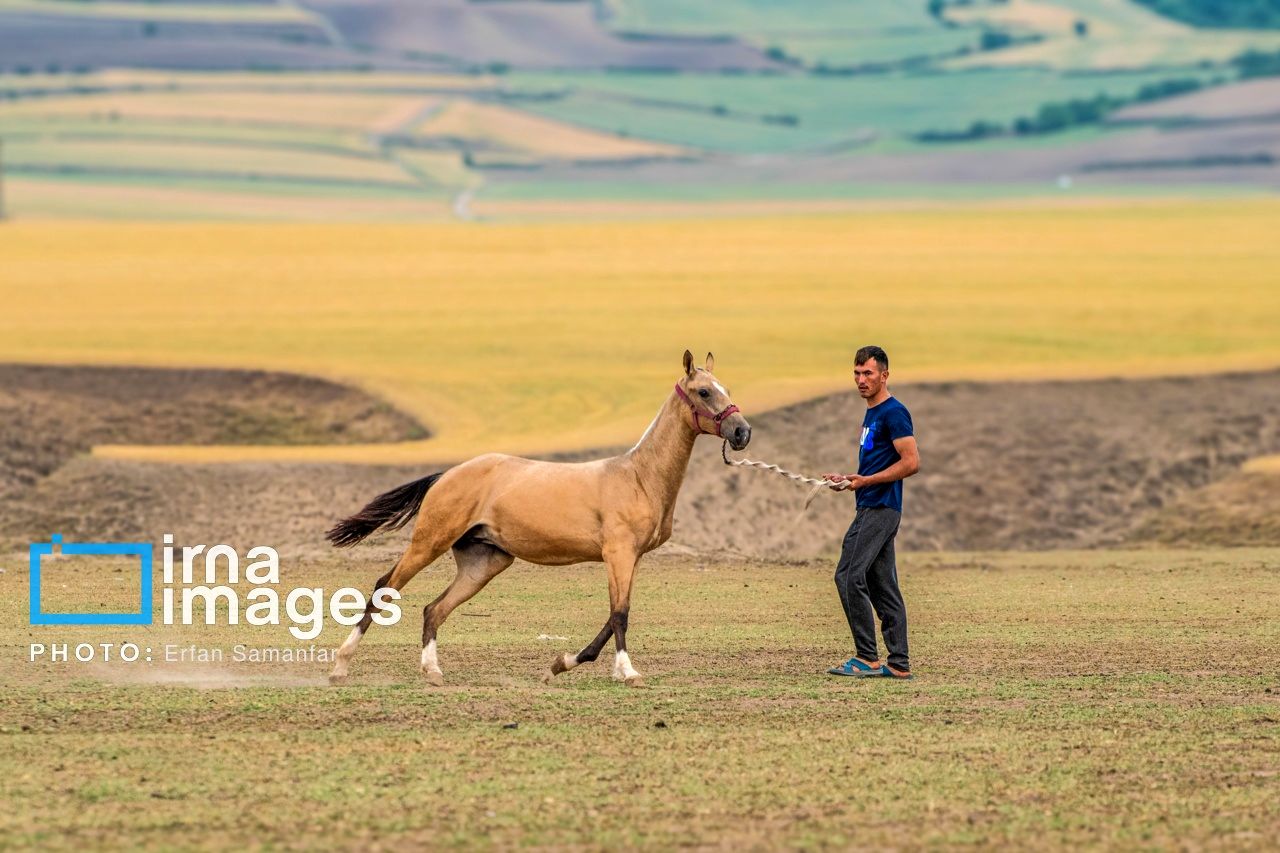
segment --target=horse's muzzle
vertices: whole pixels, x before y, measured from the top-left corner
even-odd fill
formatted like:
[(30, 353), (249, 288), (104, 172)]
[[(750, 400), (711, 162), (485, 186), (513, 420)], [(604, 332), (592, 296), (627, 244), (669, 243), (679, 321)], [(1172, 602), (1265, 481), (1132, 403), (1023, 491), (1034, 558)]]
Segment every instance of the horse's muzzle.
[(746, 448), (750, 441), (752, 431), (750, 425), (744, 422), (734, 427), (727, 437), (732, 448), (736, 451), (740, 451)]

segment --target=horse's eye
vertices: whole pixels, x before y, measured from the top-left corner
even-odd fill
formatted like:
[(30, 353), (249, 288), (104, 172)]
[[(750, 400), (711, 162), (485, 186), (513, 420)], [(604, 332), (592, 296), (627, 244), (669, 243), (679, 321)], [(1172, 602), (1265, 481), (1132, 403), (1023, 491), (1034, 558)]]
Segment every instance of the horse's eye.
[(703, 399), (709, 398), (710, 395), (708, 389), (700, 389), (698, 393)]

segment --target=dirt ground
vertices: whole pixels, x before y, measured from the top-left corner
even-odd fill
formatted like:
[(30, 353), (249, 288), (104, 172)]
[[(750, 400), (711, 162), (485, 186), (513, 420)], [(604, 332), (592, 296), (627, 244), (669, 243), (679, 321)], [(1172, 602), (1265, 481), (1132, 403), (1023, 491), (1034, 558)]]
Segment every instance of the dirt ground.
[(259, 371), (158, 369), (148, 368), (24, 365), (0, 365), (0, 420), (6, 424), (0, 463), (0, 489), (31, 484), (97, 443), (287, 444), (308, 443), (357, 443), (424, 438), (429, 434), (409, 416), (346, 386), (294, 374)]
[[(1197, 489), (1237, 474), (1241, 462), (1280, 447), (1280, 372), (1166, 379), (1069, 382), (923, 384), (894, 390), (912, 412), (922, 456), (922, 472), (905, 484), (904, 519), (898, 541), (904, 550), (990, 550), (1093, 547), (1135, 544), (1147, 518), (1175, 505), (1194, 512)], [(679, 540), (695, 547), (780, 555), (817, 553), (836, 546), (853, 511), (847, 495), (820, 495), (805, 515), (798, 516), (804, 492), (772, 475), (752, 470), (725, 472), (715, 447), (699, 455), (682, 496), (686, 510), (677, 527)], [(813, 473), (854, 466), (854, 440), (866, 405), (855, 395), (838, 395), (762, 416), (746, 456)], [(1280, 544), (1263, 531), (1223, 527), (1194, 545)], [(1265, 483), (1280, 491), (1280, 477)]]
[(1280, 543), (1280, 475), (1270, 472), (1241, 472), (1182, 495), (1160, 510), (1144, 518), (1131, 535), (1132, 541), (1170, 546), (1194, 547), (1205, 542), (1236, 542), (1240, 544)]
[[(1280, 372), (1209, 377), (1063, 382), (919, 384), (894, 388), (913, 413), (922, 451), (923, 471), (906, 484), (906, 512), (899, 540), (902, 550), (981, 550), (1097, 547), (1162, 542), (1196, 546), (1280, 544), (1275, 524), (1246, 519), (1279, 500), (1280, 477), (1252, 476), (1242, 497), (1234, 497), (1242, 461), (1280, 450)], [(406, 416), (357, 392), (317, 380), (263, 373), (4, 367), (0, 376), (0, 543), (17, 547), (55, 532), (77, 539), (154, 539), (170, 531), (182, 542), (268, 544), (296, 554), (324, 553), (323, 531), (337, 518), (354, 511), (382, 490), (423, 475), (423, 469), (262, 463), (195, 466), (138, 463), (92, 458), (84, 453), (94, 442), (329, 442), (391, 440), (420, 437), (424, 431)], [(671, 550), (798, 558), (834, 551), (853, 513), (850, 495), (821, 494), (801, 516), (805, 490), (769, 473), (723, 466), (718, 441), (700, 439), (680, 498)], [(857, 395), (841, 394), (752, 417), (754, 441), (745, 455), (811, 474), (855, 467), (853, 440), (865, 407)], [(386, 560), (403, 544), (404, 533), (376, 539), (365, 553)], [(612, 451), (579, 453), (583, 459)]]
[[(255, 371), (160, 369), (70, 366), (0, 365), (0, 513), (4, 532), (23, 536), (27, 530), (43, 530), (47, 510), (63, 505), (77, 531), (89, 537), (111, 537), (127, 526), (116, 520), (99, 528), (98, 519), (162, 510), (164, 497), (148, 484), (136, 484), (104, 474), (83, 485), (83, 490), (60, 495), (57, 484), (65, 469), (99, 442), (273, 444), (378, 442), (427, 437), (427, 432), (414, 419), (375, 399), (347, 387), (322, 380), (290, 374)], [(198, 476), (192, 488), (203, 490)]]
[[(517, 564), (454, 614), (439, 634), (445, 688), (427, 688), (417, 674), (421, 610), (452, 574), (447, 564), (425, 572), (407, 588), (401, 623), (371, 630), (342, 688), (325, 685), (326, 663), (235, 663), (234, 648), (306, 647), (280, 626), (59, 627), (27, 625), (25, 568), (0, 554), (0, 744), (0, 849), (384, 849), (465, 847), (575, 849), (935, 849), (974, 845), (1015, 849), (1272, 849), (1280, 827), (1280, 622), (1280, 549), (904, 555), (899, 569), (911, 619), (913, 683), (851, 681), (822, 674), (850, 651), (828, 565), (670, 557), (652, 559), (637, 581), (627, 645), (649, 688), (629, 689), (608, 678), (611, 653), (544, 686), (538, 679), (553, 657), (593, 636), (607, 612), (606, 581), (598, 567), (541, 568)], [(152, 649), (153, 663), (29, 661), (30, 642), (128, 642)], [(353, 576), (346, 556), (282, 563), (282, 588), (346, 586)], [(166, 649), (223, 649), (226, 662), (164, 661)], [(331, 649), (347, 631), (330, 621), (315, 645)], [(112, 590), (85, 587), (90, 600)]]

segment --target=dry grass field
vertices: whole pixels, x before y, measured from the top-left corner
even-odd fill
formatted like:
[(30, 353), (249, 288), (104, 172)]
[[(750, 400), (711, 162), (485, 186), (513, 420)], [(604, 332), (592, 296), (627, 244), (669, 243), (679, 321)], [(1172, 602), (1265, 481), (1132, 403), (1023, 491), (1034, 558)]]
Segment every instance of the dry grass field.
[(672, 157), (682, 153), (677, 147), (629, 139), (573, 126), (499, 105), (460, 100), (447, 104), (437, 113), (416, 128), (416, 132), (430, 136), (443, 136), (490, 144), (499, 148), (530, 153), (552, 159), (609, 160), (651, 157)]
[(1018, 209), (974, 205), (918, 211), (675, 222), (358, 226), (14, 223), (0, 230), (1, 359), (29, 362), (245, 367), (287, 370), (345, 380), (403, 407), (433, 430), (429, 442), (367, 447), (124, 449), (115, 454), (190, 461), (241, 458), (391, 462), (450, 460), (484, 450), (550, 451), (630, 442), (663, 396), (685, 348), (716, 351), (722, 376), (748, 413), (847, 387), (848, 356), (869, 337), (908, 357), (894, 366), (898, 381), (932, 379), (1015, 379), (1199, 373), (1273, 366), (1280, 357), (1280, 309), (1271, 272), (1280, 260), (1273, 236), (1276, 203), (1110, 203)]
[(128, 122), (132, 120), (161, 120), (173, 123), (260, 124), (293, 127), (317, 127), (350, 130), (371, 130), (390, 116), (411, 115), (414, 109), (430, 104), (423, 97), (407, 94), (368, 92), (353, 93), (278, 89), (237, 86), (230, 84), (215, 90), (130, 92), (96, 94), (20, 101), (0, 105), (0, 121), (38, 117), (50, 123), (50, 131), (57, 131), (57, 119), (87, 118), (113, 122)]
[(1246, 472), (1253, 473), (1259, 473), (1280, 474), (1280, 456), (1270, 456), (1259, 458), (1248, 463), (1245, 467)]
[(163, 3), (127, 0), (94, 0), (90, 2), (66, 2), (62, 0), (0, 0), (0, 12), (42, 15), (63, 15), (92, 18), (179, 22), (213, 22), (247, 24), (292, 23), (310, 23), (315, 19), (301, 5), (280, 3), (236, 2), (193, 2)]
[[(371, 631), (344, 688), (328, 688), (323, 663), (235, 663), (233, 647), (302, 647), (281, 627), (53, 628), (27, 625), (25, 554), (6, 559), (0, 579), (0, 793), (0, 838), (11, 847), (252, 848), (406, 847), (766, 847), (918, 849), (945, 846), (1269, 849), (1280, 831), (1280, 657), (1280, 551), (1257, 550), (919, 554), (901, 559), (901, 574), (912, 621), (913, 683), (851, 682), (822, 675), (849, 647), (826, 562), (782, 564), (674, 557), (645, 563), (638, 578), (628, 645), (651, 687), (635, 691), (609, 681), (607, 661), (584, 667), (545, 687), (538, 678), (553, 656), (594, 634), (606, 608), (604, 575), (596, 568), (542, 569), (518, 564), (452, 617), (442, 631), (441, 661), (449, 686), (431, 690), (417, 677), (418, 610), (452, 574), (448, 565), (424, 573), (409, 589), (401, 624)], [(152, 649), (152, 664), (29, 662), (29, 642), (132, 642)], [(283, 586), (365, 586), (380, 569), (360, 553), (303, 564), (285, 557)], [(162, 662), (166, 646), (222, 649), (226, 663)], [(80, 601), (110, 601), (123, 586), (118, 573), (83, 586)], [(331, 623), (316, 645), (336, 645), (344, 630)]]
[(179, 177), (194, 176), (253, 179), (257, 177), (281, 181), (301, 178), (312, 183), (351, 184), (360, 189), (384, 185), (412, 188), (415, 181), (401, 169), (384, 159), (356, 151), (300, 151), (283, 149), (277, 146), (233, 143), (208, 144), (196, 141), (91, 139), (80, 141), (44, 141), (19, 143), (8, 146), (10, 155), (27, 165), (55, 170), (62, 164), (70, 162), (86, 164), (86, 168), (102, 172), (169, 172)]
[(176, 222), (207, 222), (211, 217), (223, 222), (245, 222), (262, 224), (263, 220), (298, 222), (331, 222), (337, 219), (355, 219), (372, 222), (388, 220), (447, 221), (454, 218), (449, 198), (418, 193), (380, 192), (374, 187), (353, 193), (350, 183), (336, 187), (340, 191), (326, 195), (314, 186), (237, 178), (223, 174), (213, 178), (153, 181), (132, 185), (50, 178), (29, 178), (6, 181), (7, 197), (51, 216), (79, 222), (87, 218), (114, 220), (123, 217), (139, 220), (154, 219), (158, 210), (163, 210), (165, 220)]

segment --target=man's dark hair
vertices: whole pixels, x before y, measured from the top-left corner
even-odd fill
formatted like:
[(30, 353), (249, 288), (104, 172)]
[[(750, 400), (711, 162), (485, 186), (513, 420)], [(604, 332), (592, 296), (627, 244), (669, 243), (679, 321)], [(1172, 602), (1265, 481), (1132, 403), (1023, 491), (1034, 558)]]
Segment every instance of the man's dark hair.
[(861, 365), (872, 359), (876, 360), (881, 371), (887, 371), (889, 367), (889, 360), (885, 351), (880, 346), (864, 346), (858, 350), (855, 356), (855, 365)]

